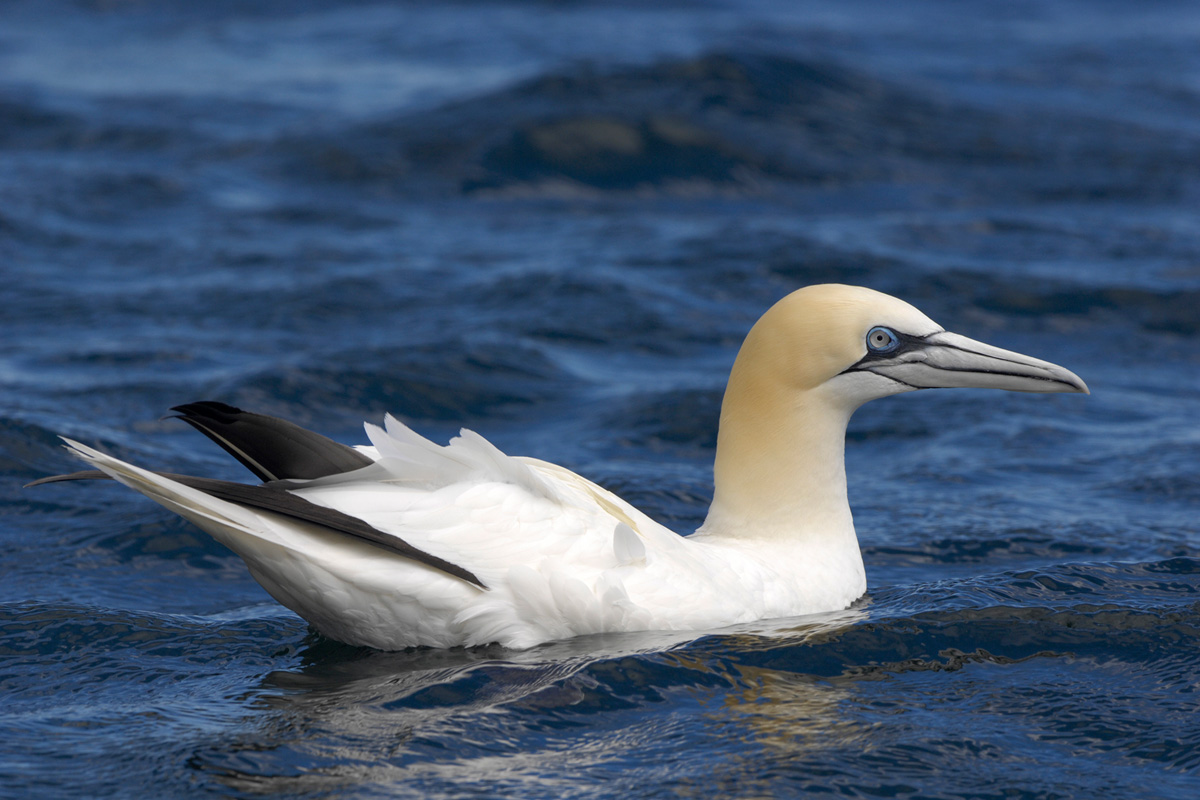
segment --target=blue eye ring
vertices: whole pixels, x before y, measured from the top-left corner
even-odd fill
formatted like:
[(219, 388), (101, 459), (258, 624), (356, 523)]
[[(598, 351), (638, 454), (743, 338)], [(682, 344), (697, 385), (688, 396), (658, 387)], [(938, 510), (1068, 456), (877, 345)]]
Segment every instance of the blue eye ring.
[(866, 336), (866, 343), (868, 350), (872, 353), (880, 353), (884, 354), (892, 352), (897, 349), (900, 343), (899, 335), (887, 327), (877, 326), (870, 329)]

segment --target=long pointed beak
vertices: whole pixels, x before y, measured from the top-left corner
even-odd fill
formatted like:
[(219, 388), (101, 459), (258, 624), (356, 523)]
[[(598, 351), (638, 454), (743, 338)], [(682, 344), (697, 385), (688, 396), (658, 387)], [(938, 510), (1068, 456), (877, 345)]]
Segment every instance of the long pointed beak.
[(1072, 392), (1090, 394), (1085, 382), (1070, 371), (1058, 365), (992, 346), (956, 334), (943, 331), (929, 335), (911, 343), (893, 358), (865, 363), (860, 367), (915, 388), (940, 388), (963, 387), (992, 388), (1029, 392)]

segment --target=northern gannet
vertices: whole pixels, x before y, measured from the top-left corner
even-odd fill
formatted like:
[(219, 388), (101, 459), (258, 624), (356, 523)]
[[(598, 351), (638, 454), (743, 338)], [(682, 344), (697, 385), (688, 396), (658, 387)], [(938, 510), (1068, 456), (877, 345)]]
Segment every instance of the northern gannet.
[(818, 284), (795, 291), (772, 306), (750, 330), (736, 358), (721, 407), (712, 503), (704, 523), (691, 537), (677, 535), (612, 493), (565, 468), (533, 458), (508, 456), (469, 429), (443, 447), (422, 437), (389, 415), (383, 428), (365, 425), (372, 447), (350, 448), (281, 420), (206, 401), (177, 407), (181, 419), (208, 435), (265, 482), (256, 486), (148, 471), (66, 438), (68, 450), (97, 469), (42, 481), (111, 476), (193, 522), (239, 555), (264, 589), (331, 639), (387, 650), (418, 646), (447, 647), (497, 643), (516, 649), (590, 633), (648, 630), (707, 630), (740, 623), (845, 609), (866, 592), (865, 571), (847, 498), (843, 443), (852, 412), (869, 400), (926, 387), (985, 387), (1020, 391), (1089, 393), (1084, 381), (1062, 367), (949, 333), (906, 302), (866, 288)]

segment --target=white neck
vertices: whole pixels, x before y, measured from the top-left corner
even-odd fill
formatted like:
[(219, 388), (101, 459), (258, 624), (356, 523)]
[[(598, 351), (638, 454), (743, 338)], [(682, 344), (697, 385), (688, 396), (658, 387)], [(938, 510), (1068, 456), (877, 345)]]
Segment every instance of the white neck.
[(844, 457), (845, 433), (851, 411), (818, 389), (800, 392), (779, 384), (755, 385), (755, 381), (731, 381), (723, 404), (714, 471), (714, 498), (702, 530), (705, 535), (764, 541), (779, 540), (811, 548), (815, 540), (842, 540), (843, 546), (858, 547), (847, 497)]
[(826, 330), (836, 330), (854, 315), (844, 304), (808, 305), (803, 289), (775, 304), (749, 332), (735, 361), (723, 401), (714, 470), (714, 498), (704, 525), (697, 532), (700, 542), (727, 548), (728, 558), (749, 557), (759, 565), (764, 596), (771, 610), (784, 614), (843, 608), (865, 591), (865, 573), (847, 496), (844, 455), (846, 427), (854, 410), (865, 401), (886, 393), (887, 378), (842, 374), (846, 365), (860, 357), (858, 335), (846, 338), (854, 347), (841, 350), (808, 344), (825, 341)]
[(865, 573), (847, 497), (844, 456), (846, 427), (853, 410), (868, 400), (916, 388), (867, 371), (850, 369), (868, 355), (867, 335), (873, 326), (888, 323), (901, 329), (934, 332), (941, 328), (909, 305), (866, 289), (833, 285), (801, 288), (774, 304), (749, 331), (735, 361), (723, 402), (714, 471), (714, 497), (706, 521), (696, 535), (700, 546), (715, 546), (716, 557), (726, 559), (771, 612), (801, 613), (845, 607), (865, 590)]
[(723, 407), (714, 472), (714, 498), (705, 523), (697, 533), (699, 541), (730, 548), (730, 556), (748, 557), (760, 566), (752, 573), (765, 577), (750, 582), (762, 595), (764, 616), (782, 616), (845, 608), (867, 589), (864, 567), (847, 498), (844, 458), (845, 430), (851, 412), (818, 389), (786, 397), (763, 394), (764, 388), (731, 382)]

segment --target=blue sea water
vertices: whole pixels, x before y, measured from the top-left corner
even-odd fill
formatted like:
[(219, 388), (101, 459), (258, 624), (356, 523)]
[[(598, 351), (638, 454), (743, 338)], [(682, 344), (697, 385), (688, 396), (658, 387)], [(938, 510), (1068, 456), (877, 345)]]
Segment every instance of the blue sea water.
[[(1188, 2), (712, 2), (185, 3), (11, 0), (0, 5), (0, 576), (0, 797), (605, 797), (1196, 798), (1200, 788), (1200, 7)], [(865, 284), (910, 300), (951, 330), (1066, 365), (1090, 383), (1092, 397), (968, 391), (918, 392), (865, 406), (850, 424), (849, 487), (871, 586), (850, 612), (702, 633), (587, 637), (515, 653), (498, 647), (383, 653), (326, 641), (263, 593), (234, 555), (146, 499), (109, 483), (20, 487), (43, 475), (76, 469), (55, 438), (64, 433), (149, 467), (237, 480), (252, 478), (187, 426), (161, 417), (173, 404), (210, 398), (289, 418), (347, 443), (365, 442), (360, 423), (392, 412), (437, 440), (470, 426), (506, 450), (559, 462), (605, 485), (684, 534), (705, 516), (721, 390), (740, 339), (762, 310), (796, 286), (829, 280)]]

